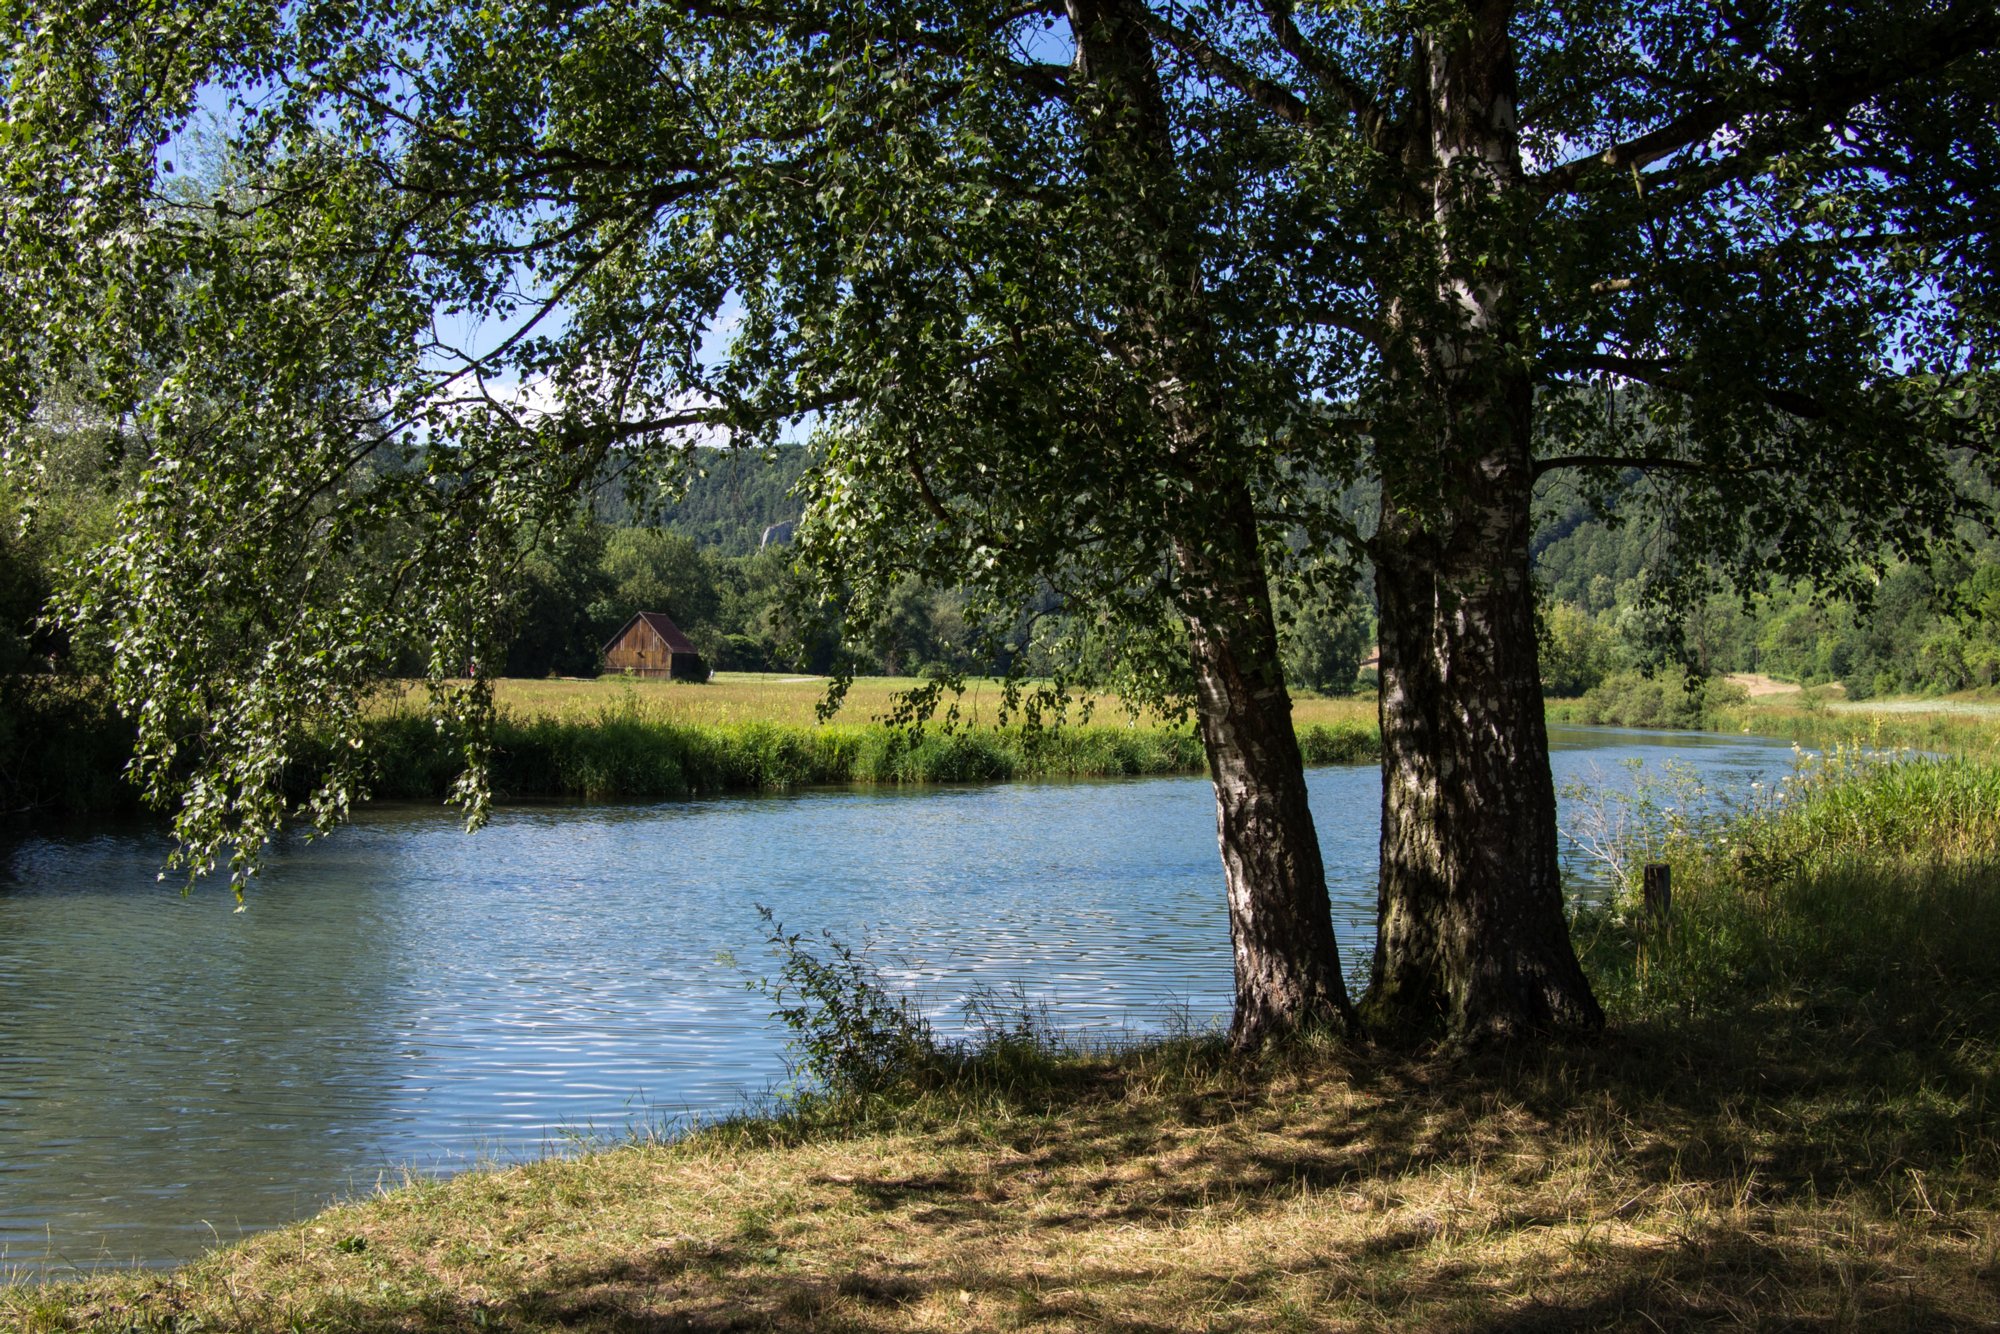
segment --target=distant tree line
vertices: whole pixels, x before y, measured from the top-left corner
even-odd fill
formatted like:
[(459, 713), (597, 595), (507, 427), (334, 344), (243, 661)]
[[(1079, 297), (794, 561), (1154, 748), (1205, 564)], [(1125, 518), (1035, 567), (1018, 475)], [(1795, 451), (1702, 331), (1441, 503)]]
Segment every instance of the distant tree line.
[[(682, 494), (661, 505), (642, 507), (612, 490), (601, 496), (590, 517), (565, 530), (543, 532), (521, 553), (503, 669), (508, 676), (590, 675), (598, 670), (599, 649), (636, 611), (663, 611), (673, 618), (717, 670), (828, 672), (840, 664), (863, 675), (1002, 674), (1018, 659), (1030, 676), (1050, 676), (1099, 649), (1053, 588), (1021, 608), (1018, 623), (996, 639), (970, 623), (965, 593), (906, 578), (865, 619), (837, 604), (815, 603), (789, 552), (790, 528), (801, 508), (791, 492), (807, 466), (807, 448), (795, 445), (753, 452), (704, 451)], [(1350, 693), (1373, 634), (1373, 615), (1361, 584), (1351, 580), (1327, 592), (1281, 594), (1282, 637), (1288, 681), (1296, 688), (1328, 694)]]
[[(604, 643), (638, 610), (666, 611), (718, 669), (827, 672), (843, 661), (862, 674), (999, 673), (1017, 653), (1030, 673), (1048, 674), (1087, 637), (1053, 593), (1023, 610), (1017, 632), (996, 645), (972, 632), (962, 592), (906, 580), (867, 624), (847, 624), (840, 607), (813, 604), (782, 529), (800, 513), (792, 491), (808, 463), (805, 446), (765, 451), (705, 451), (683, 493), (649, 511), (608, 489), (590, 517), (565, 530), (542, 533), (520, 553), (503, 672), (509, 676), (593, 675)], [(1633, 677), (1698, 681), (1733, 672), (1759, 672), (1809, 685), (1839, 682), (1853, 698), (1889, 693), (1940, 693), (2000, 685), (2000, 549), (1969, 534), (1963, 551), (1925, 567), (1892, 566), (1864, 602), (1820, 596), (1811, 585), (1779, 585), (1749, 598), (1713, 593), (1672, 612), (1657, 604), (1662, 542), (1657, 522), (1619, 522), (1614, 498), (1570, 499), (1544, 516), (1537, 541), (1542, 679), (1546, 694), (1567, 699)], [(44, 620), (50, 598), (106, 531), (129, 482), (129, 464), (114, 432), (71, 423), (48, 458), (49, 475), (28, 512), (24, 496), (0, 493), (0, 679), (6, 692), (0, 731), (15, 728), (25, 681), (89, 677), (103, 668), (104, 644), (74, 641)], [(1287, 680), (1294, 688), (1325, 694), (1350, 693), (1376, 630), (1366, 570), (1351, 582), (1309, 598), (1280, 593), (1279, 614)]]
[(1540, 583), (1541, 672), (1546, 694), (1570, 698), (1635, 675), (1707, 679), (1730, 673), (1754, 672), (1805, 685), (1840, 684), (1852, 699), (1885, 694), (1936, 694), (2000, 685), (2000, 547), (1970, 529), (1928, 566), (1893, 562), (1874, 584), (1853, 597), (1805, 583), (1775, 584), (1746, 597), (1733, 592), (1707, 592), (1670, 609), (1662, 603), (1661, 535), (1658, 522), (1624, 522), (1579, 503), (1550, 518), (1541, 529), (1535, 565)]

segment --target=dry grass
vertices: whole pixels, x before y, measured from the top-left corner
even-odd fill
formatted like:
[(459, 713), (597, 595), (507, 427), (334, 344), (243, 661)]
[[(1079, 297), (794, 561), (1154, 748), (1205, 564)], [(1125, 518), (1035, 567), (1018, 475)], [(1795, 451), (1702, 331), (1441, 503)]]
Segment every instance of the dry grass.
[(1702, 1058), (1675, 1034), (1641, 1027), (1594, 1049), (1475, 1069), (1327, 1055), (1243, 1070), (1197, 1048), (1067, 1067), (1062, 1084), (1033, 1098), (913, 1113), (888, 1131), (797, 1137), (769, 1127), (725, 1128), (690, 1140), (412, 1186), (218, 1253), (177, 1274), (0, 1295), (0, 1314), (32, 1334), (58, 1330), (1052, 1330), (1696, 1328), (1989, 1328), (2000, 1319), (1990, 1147), (1971, 1145), (1961, 1162), (1903, 1155), (1887, 1142), (1797, 1151), (1790, 1119), (1827, 1098), (1824, 1077), (1801, 1077), (1794, 1054), (1766, 1047), (1767, 1071)]
[[(714, 680), (702, 685), (620, 677), (596, 679), (500, 680), (495, 687), (499, 707), (523, 718), (550, 717), (577, 720), (594, 718), (609, 708), (635, 704), (643, 713), (677, 723), (716, 725), (753, 722), (813, 726), (826, 678), (792, 674), (718, 673)], [(920, 684), (915, 678), (856, 677), (836, 721), (844, 724), (863, 723), (887, 717), (895, 707), (895, 693)], [(1374, 725), (1377, 707), (1372, 697), (1300, 699), (1293, 712), (1299, 725)], [(960, 708), (975, 726), (998, 726), (1002, 701), (998, 682), (971, 680)], [(1108, 725), (1123, 725), (1128, 717), (1115, 696), (1094, 696), (1093, 722)], [(1143, 715), (1139, 725), (1156, 725), (1159, 720)]]

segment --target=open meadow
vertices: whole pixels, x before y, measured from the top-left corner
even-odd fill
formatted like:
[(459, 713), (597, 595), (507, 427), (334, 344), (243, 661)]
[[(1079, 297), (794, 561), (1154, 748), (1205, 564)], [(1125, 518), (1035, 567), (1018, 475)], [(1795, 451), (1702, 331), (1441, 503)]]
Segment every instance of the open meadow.
[[(844, 783), (915, 783), (1130, 776), (1201, 772), (1207, 762), (1189, 721), (1130, 715), (1114, 698), (1095, 698), (1087, 715), (1078, 700), (1062, 726), (1038, 726), (1018, 714), (1003, 719), (1001, 689), (994, 681), (970, 684), (955, 722), (942, 714), (921, 732), (894, 725), (895, 694), (922, 684), (911, 678), (857, 678), (838, 716), (826, 724), (815, 719), (826, 681), (824, 677), (724, 673), (706, 684), (616, 678), (497, 682), (492, 771), (494, 792), (502, 799), (658, 800), (725, 791), (780, 790)], [(376, 771), (373, 796), (424, 801), (444, 796), (463, 763), (461, 746), (429, 722), (406, 686), (384, 698), (364, 738)], [(1302, 752), (1313, 765), (1373, 760), (1380, 749), (1372, 699), (1305, 699), (1295, 711)]]
[[(594, 679), (500, 680), (495, 684), (498, 707), (520, 717), (593, 718), (610, 709), (634, 709), (676, 722), (713, 725), (754, 722), (802, 726), (817, 725), (816, 707), (826, 691), (826, 677), (781, 673), (721, 672), (702, 685), (615, 675)], [(925, 684), (915, 677), (855, 677), (834, 723), (852, 725), (879, 721), (894, 712), (897, 694)], [(1376, 705), (1372, 695), (1344, 697), (1308, 697), (1295, 701), (1294, 718), (1299, 725), (1374, 725)], [(1004, 699), (999, 681), (971, 678), (959, 703), (966, 724), (987, 729), (1001, 724)], [(1102, 726), (1160, 726), (1164, 720), (1143, 713), (1134, 721), (1114, 695), (1088, 695), (1079, 697), (1071, 721), (1080, 721), (1087, 704), (1090, 722)]]

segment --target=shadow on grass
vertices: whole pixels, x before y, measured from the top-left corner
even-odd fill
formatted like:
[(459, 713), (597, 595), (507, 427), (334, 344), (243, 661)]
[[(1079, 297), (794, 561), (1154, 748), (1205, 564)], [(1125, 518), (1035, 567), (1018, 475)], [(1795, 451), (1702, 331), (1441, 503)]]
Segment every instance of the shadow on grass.
[[(1276, 1058), (1246, 1069), (1199, 1049), (1175, 1066), (1107, 1080), (1118, 1064), (1082, 1065), (984, 1125), (949, 1125), (913, 1113), (903, 1134), (933, 1137), (948, 1163), (919, 1170), (860, 1157), (804, 1180), (814, 1210), (775, 1215), (609, 1262), (552, 1269), (500, 1298), (326, 1311), (330, 1327), (365, 1329), (785, 1330), (1414, 1328), (1507, 1331), (1606, 1329), (1991, 1329), (1997, 1312), (1993, 1184), (1998, 1176), (1991, 1053), (1938, 1015), (2000, 1033), (2000, 1001), (1945, 989), (1933, 1014), (1889, 1013), (1867, 997), (1834, 1008), (1791, 1001), (1716, 1011), (1691, 1021), (1630, 1021), (1598, 1044), (1446, 1064), (1367, 1053)], [(819, 1234), (813, 1211), (852, 1215), (838, 1236)]]

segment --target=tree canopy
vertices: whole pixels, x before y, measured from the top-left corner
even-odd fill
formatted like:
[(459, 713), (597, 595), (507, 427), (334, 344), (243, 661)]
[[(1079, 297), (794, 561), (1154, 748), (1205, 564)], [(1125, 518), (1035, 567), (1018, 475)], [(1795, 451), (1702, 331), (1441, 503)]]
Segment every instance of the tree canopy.
[[(521, 4), (104, 1), (8, 5), (0, 227), (0, 400), (18, 433), (52, 384), (85, 385), (99, 412), (143, 441), (144, 477), (71, 613), (115, 628), (115, 687), (141, 725), (140, 766), (199, 866), (253, 852), (286, 816), (281, 777), (306, 727), (349, 737), (394, 644), (424, 643), (440, 713), (467, 738), (467, 801), (479, 812), (483, 691), (450, 683), (489, 649), (525, 531), (562, 523), (610, 475), (651, 497), (701, 438), (817, 433), (800, 553), (867, 619), (913, 574), (967, 589), (967, 615), (1004, 637), (1038, 599), (1056, 598), (1115, 660), (1128, 693), (1192, 706), (1211, 757), (1238, 970), (1238, 1040), (1309, 1022), (1352, 1023), (1289, 718), (1269, 582), (1339, 590), (1369, 561), (1381, 620), (1385, 783), (1382, 920), (1365, 1014), (1381, 1031), (1497, 1035), (1598, 1022), (1563, 928), (1527, 560), (1535, 482), (1558, 469), (1604, 481), (1641, 468), (1669, 521), (1683, 589), (1775, 571), (1855, 585), (1886, 558), (1914, 558), (1968, 510), (1954, 459), (1991, 464), (1998, 13), (1990, 3), (1293, 3), (1289, 0)], [(298, 815), (334, 822), (366, 780), (360, 754)], [(1342, 503), (1363, 480), (1380, 490), (1373, 514)], [(188, 126), (211, 112), (208, 163)]]

